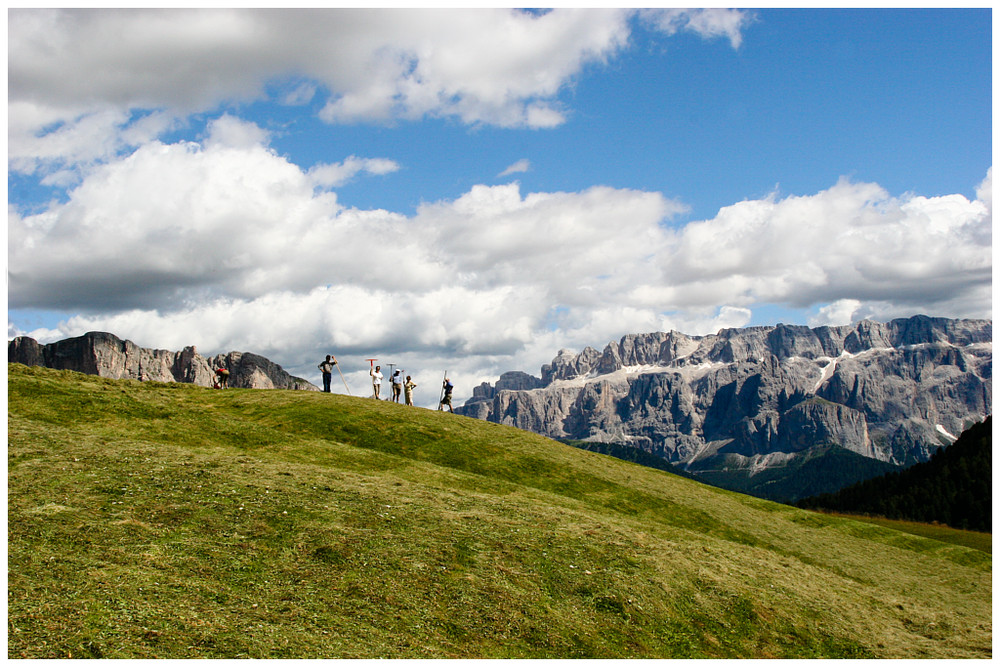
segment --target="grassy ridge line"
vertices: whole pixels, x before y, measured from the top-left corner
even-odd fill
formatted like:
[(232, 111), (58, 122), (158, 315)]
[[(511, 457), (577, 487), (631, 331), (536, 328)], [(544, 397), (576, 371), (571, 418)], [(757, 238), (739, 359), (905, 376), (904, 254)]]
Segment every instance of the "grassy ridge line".
[(570, 447), (522, 431), (441, 413), (363, 399), (302, 392), (234, 390), (220, 392), (182, 385), (143, 384), (9, 365), (9, 507), (9, 657), (651, 657), (989, 657), (991, 649), (991, 558), (986, 554), (836, 517), (827, 517), (724, 491)]

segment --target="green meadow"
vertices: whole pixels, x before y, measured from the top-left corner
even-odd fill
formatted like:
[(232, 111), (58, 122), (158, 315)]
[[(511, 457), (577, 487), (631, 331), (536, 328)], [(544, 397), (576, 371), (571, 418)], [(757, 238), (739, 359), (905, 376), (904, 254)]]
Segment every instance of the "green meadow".
[(524, 431), (446, 413), (341, 395), (273, 390), (213, 390), (187, 385), (120, 381), (12, 364), (8, 366), (8, 658), (991, 658), (992, 554), (951, 540), (946, 528), (931, 537), (764, 501), (559, 443)]

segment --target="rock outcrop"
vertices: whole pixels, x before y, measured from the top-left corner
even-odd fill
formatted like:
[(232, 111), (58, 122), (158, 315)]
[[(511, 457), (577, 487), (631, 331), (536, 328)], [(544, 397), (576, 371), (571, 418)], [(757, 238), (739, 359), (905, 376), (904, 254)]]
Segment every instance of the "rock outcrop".
[(517, 374), (517, 388), (508, 381), (477, 388), (472, 398), (456, 412), (560, 438), (626, 444), (654, 454), (695, 472), (726, 469), (750, 476), (770, 467), (786, 465), (817, 447), (835, 445), (867, 458), (902, 466), (929, 459), (933, 451), (991, 413), (992, 322), (983, 320), (956, 320), (919, 316), (885, 323), (866, 321), (843, 327), (776, 326), (727, 329), (710, 336), (689, 336), (677, 332), (628, 335), (598, 351), (590, 347), (575, 355), (564, 350), (541, 369), (541, 378)]
[(43, 345), (28, 337), (18, 337), (8, 342), (8, 362), (74, 371), (116, 379), (189, 383), (204, 386), (212, 386), (215, 378), (215, 369), (222, 367), (230, 371), (229, 386), (245, 388), (318, 390), (315, 386), (305, 380), (291, 376), (278, 365), (257, 354), (242, 352), (231, 352), (206, 358), (198, 354), (194, 346), (186, 347), (180, 352), (144, 348), (106, 332), (91, 332), (81, 336)]

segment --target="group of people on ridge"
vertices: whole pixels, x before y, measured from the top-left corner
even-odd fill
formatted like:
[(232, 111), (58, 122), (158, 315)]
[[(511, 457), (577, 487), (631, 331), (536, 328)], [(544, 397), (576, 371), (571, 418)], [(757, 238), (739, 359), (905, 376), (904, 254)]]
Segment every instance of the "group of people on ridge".
[[(391, 400), (398, 403), (401, 395), (404, 395), (405, 405), (414, 406), (412, 394), (417, 385), (413, 382), (412, 377), (407, 375), (404, 383), (402, 370), (396, 369), (390, 379), (392, 393)], [(333, 355), (326, 355), (326, 359), (318, 365), (323, 377), (323, 391), (329, 393), (331, 389), (332, 369), (338, 363)], [(381, 385), (384, 377), (381, 371), (381, 366), (373, 366), (370, 370), (375, 400), (380, 399)], [(446, 376), (442, 388), (444, 393), (437, 409), (441, 410), (445, 405), (452, 412), (451, 396), (454, 387)]]
[[(400, 369), (396, 369), (390, 379), (392, 393), (391, 400), (398, 403), (402, 393), (406, 405), (413, 405), (412, 395), (413, 389), (417, 386), (413, 381), (411, 376), (406, 376), (404, 383), (402, 372)], [(369, 371), (372, 379), (374, 394), (374, 399), (380, 399), (380, 393), (383, 377), (380, 366), (375, 366)]]

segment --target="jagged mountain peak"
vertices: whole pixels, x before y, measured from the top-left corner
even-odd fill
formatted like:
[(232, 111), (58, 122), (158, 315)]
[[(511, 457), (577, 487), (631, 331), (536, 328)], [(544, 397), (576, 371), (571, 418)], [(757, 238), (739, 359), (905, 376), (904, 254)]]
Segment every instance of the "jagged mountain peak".
[(494, 386), (484, 382), (458, 411), (470, 416), (513, 425), (553, 437), (629, 444), (695, 470), (744, 470), (747, 477), (784, 465), (820, 446), (837, 446), (874, 460), (901, 466), (926, 459), (953, 434), (988, 415), (991, 408), (992, 325), (990, 320), (963, 320), (918, 316), (884, 323), (866, 320), (847, 326), (814, 328), (785, 324), (721, 330), (713, 335), (691, 336), (676, 331), (630, 334), (606, 344), (601, 352), (589, 346), (576, 355), (562, 349), (542, 370), (540, 379), (522, 372), (505, 373)]
[(759, 362), (771, 354), (781, 360), (797, 356), (807, 359), (834, 358), (846, 353), (857, 354), (867, 350), (896, 348), (906, 345), (924, 345), (938, 343), (961, 345), (992, 342), (992, 327), (990, 320), (954, 320), (921, 316), (884, 323), (868, 320), (840, 327), (777, 324), (773, 326), (722, 329), (714, 335), (694, 336), (675, 331), (629, 334), (606, 344), (601, 352), (589, 346), (578, 354), (562, 348), (550, 364), (542, 365), (540, 382), (546, 387), (554, 381), (609, 374), (626, 367), (657, 366), (665, 367), (709, 363)]

